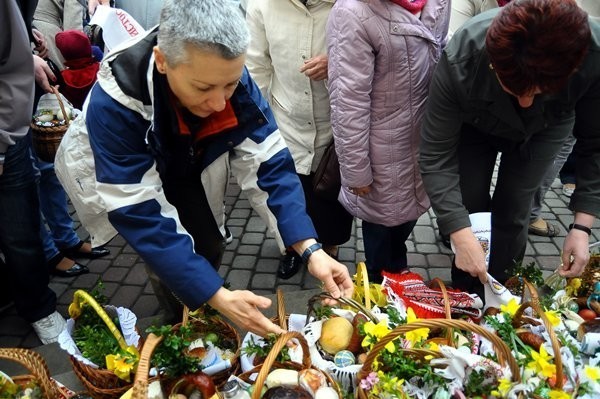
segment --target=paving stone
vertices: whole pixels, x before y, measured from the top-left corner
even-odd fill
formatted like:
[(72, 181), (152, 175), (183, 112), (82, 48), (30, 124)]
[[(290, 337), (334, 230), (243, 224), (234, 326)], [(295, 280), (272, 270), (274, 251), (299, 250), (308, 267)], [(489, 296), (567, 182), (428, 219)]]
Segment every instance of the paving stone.
[(154, 291), (152, 285), (150, 281), (148, 281), (145, 285), (143, 292), (143, 294), (150, 294), (154, 295)]
[(276, 273), (279, 263), (279, 259), (270, 259), (258, 258), (257, 260), (256, 267), (256, 271), (261, 273), (266, 272), (272, 273)]
[(227, 221), (227, 225), (230, 226), (245, 226), (247, 222), (247, 220), (245, 219), (236, 219), (238, 218), (231, 219), (231, 218)]
[(276, 277), (274, 274), (258, 273), (252, 277), (251, 289), (272, 289), (275, 287)]
[(91, 291), (96, 285), (100, 276), (96, 274), (84, 274), (74, 278), (73, 285), (79, 288), (87, 291)]
[(421, 226), (417, 225), (413, 230), (413, 238), (417, 245), (423, 243), (435, 243), (436, 239), (435, 232), (433, 228), (429, 226)]
[(69, 285), (67, 284), (62, 283), (57, 280), (53, 280), (49, 283), (49, 287), (56, 293), (57, 297), (58, 297), (64, 294), (64, 292), (68, 289)]
[(266, 258), (275, 258), (279, 259), (282, 255), (278, 246), (275, 239), (265, 239), (261, 249), (260, 256)]
[(424, 281), (428, 281), (430, 280), (429, 273), (427, 269), (418, 267), (416, 268), (410, 267), (410, 270), (415, 273), (419, 274), (424, 280)]
[(160, 308), (157, 298), (153, 295), (142, 295), (136, 300), (131, 309), (136, 315), (138, 319), (153, 316), (157, 314)]
[(417, 267), (424, 267), (428, 266), (427, 261), (425, 255), (413, 253), (408, 253), (407, 256), (407, 261), (410, 268)]
[(431, 267), (428, 269), (429, 275), (429, 279), (440, 278), (443, 282), (447, 283), (451, 283), (451, 268), (449, 267)]
[(234, 255), (234, 254), (235, 253), (226, 251), (223, 255), (221, 262), (222, 265), (231, 265), (233, 261)]
[(256, 232), (263, 233), (267, 231), (267, 226), (265, 222), (260, 217), (256, 216), (252, 217), (251, 216), (245, 229), (249, 232)]
[(137, 262), (138, 258), (137, 254), (119, 254), (112, 263), (112, 266), (119, 266), (128, 267), (132, 266)]
[(256, 255), (260, 252), (260, 248), (262, 248), (258, 245), (240, 245), (238, 248), (237, 252), (242, 255)]
[(533, 243), (533, 246), (536, 251), (539, 255), (548, 255), (559, 254), (559, 251), (557, 247), (552, 243)]
[(553, 271), (557, 269), (561, 263), (561, 260), (559, 256), (537, 256), (536, 259), (537, 263), (540, 268), (540, 269)]
[(235, 257), (232, 263), (232, 268), (235, 269), (252, 269), (255, 267), (256, 261), (256, 257), (254, 256), (238, 255), (239, 256)]
[(263, 243), (265, 238), (264, 234), (256, 233), (252, 233), (246, 232), (241, 238), (241, 243), (244, 244), (248, 244), (259, 245)]
[(223, 278), (226, 277), (230, 269), (230, 267), (222, 265), (221, 265), (218, 270), (218, 274)]
[(252, 274), (251, 270), (230, 270), (227, 276), (227, 280), (230, 284), (230, 289), (235, 290), (241, 289), (243, 290), (248, 289), (248, 287)]
[(116, 292), (111, 298), (110, 303), (113, 305), (126, 307), (131, 309), (134, 304), (142, 291), (142, 287), (129, 285), (123, 285), (118, 288)]
[(92, 261), (88, 264), (88, 268), (93, 272), (98, 273), (104, 273), (111, 265), (111, 260), (107, 259), (96, 259)]
[(431, 254), (426, 256), (428, 266), (434, 268), (438, 268), (444, 267), (448, 268), (451, 267), (452, 261), (450, 257), (446, 255), (436, 254)]
[(430, 254), (439, 253), (439, 249), (437, 245), (433, 244), (416, 244), (416, 252), (419, 253), (426, 254)]
[(129, 268), (121, 267), (112, 267), (103, 274), (103, 281), (121, 282), (125, 277), (128, 273), (130, 269)]
[(144, 263), (137, 263), (130, 269), (126, 278), (122, 281), (126, 284), (144, 286), (148, 279), (148, 275), (146, 271)]
[(355, 250), (350, 248), (340, 247), (338, 250), (338, 260), (341, 262), (351, 262), (351, 263), (355, 262)]
[(229, 213), (228, 217), (231, 218), (248, 219), (251, 213), (251, 209), (234, 209)]

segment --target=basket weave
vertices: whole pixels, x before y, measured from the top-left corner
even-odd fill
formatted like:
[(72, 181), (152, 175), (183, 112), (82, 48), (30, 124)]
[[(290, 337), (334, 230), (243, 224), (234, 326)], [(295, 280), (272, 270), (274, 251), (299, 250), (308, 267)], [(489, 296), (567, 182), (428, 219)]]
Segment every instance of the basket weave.
[[(367, 377), (372, 370), (372, 366), (380, 352), (384, 349), (386, 344), (407, 332), (422, 328), (450, 328), (463, 331), (469, 331), (474, 332), (488, 339), (494, 346), (496, 350), (496, 354), (501, 365), (509, 367), (511, 372), (513, 381), (520, 382), (520, 369), (508, 346), (495, 334), (478, 325), (461, 320), (437, 319), (426, 319), (424, 320), (398, 326), (379, 341), (374, 346), (368, 354), (366, 359), (358, 375), (359, 381)], [(441, 356), (438, 352), (429, 350), (417, 349), (412, 348), (408, 351), (404, 349), (399, 349), (406, 353), (416, 356), (425, 361), (427, 355), (435, 358)], [(357, 387), (358, 399), (370, 399), (369, 393), (359, 386)]]
[[(549, 336), (554, 354), (554, 363), (556, 367), (556, 381), (554, 389), (558, 390), (562, 390), (564, 381), (563, 364), (560, 350), (561, 346), (552, 325), (541, 306), (538, 293), (534, 285), (525, 279), (523, 279), (525, 289), (523, 295), (526, 296), (526, 290), (529, 294), (530, 300), (522, 303), (513, 317), (513, 324), (516, 328), (527, 323), (527, 317), (524, 315), (524, 311), (528, 308), (532, 308), (534, 311), (542, 321)], [(539, 397), (534, 395), (535, 398)]]
[(67, 130), (70, 123), (70, 118), (67, 114), (61, 97), (56, 86), (52, 86), (52, 91), (57, 97), (60, 108), (65, 119), (65, 125), (46, 127), (36, 125), (33, 121), (29, 124), (32, 130), (32, 144), (37, 156), (45, 162), (54, 163), (56, 153), (62, 139)]
[(149, 378), (148, 377), (149, 371), (151, 367), (150, 362), (151, 357), (155, 349), (159, 344), (163, 338), (152, 333), (150, 333), (146, 338), (144, 345), (141, 352), (137, 370), (134, 380), (132, 391), (132, 399), (147, 399), (148, 393)]
[(193, 331), (201, 334), (215, 333), (220, 337), (225, 337), (233, 340), (236, 344), (235, 352), (230, 361), (232, 366), (210, 376), (216, 386), (220, 386), (228, 380), (229, 376), (238, 373), (240, 364), (239, 359), (241, 351), (241, 340), (238, 332), (233, 326), (219, 317), (212, 317), (206, 320), (199, 318), (190, 318), (189, 309), (186, 305), (184, 308), (182, 322), (173, 326), (173, 330), (177, 330), (181, 326), (191, 325)]
[(41, 387), (45, 399), (66, 399), (66, 396), (60, 391), (55, 383), (51, 380), (48, 368), (44, 360), (40, 354), (31, 350), (20, 348), (0, 348), (0, 359), (4, 359), (11, 360), (24, 366), (32, 375), (26, 375), (11, 377), (14, 381), (20, 385), (24, 385), (32, 380), (36, 380), (37, 384)]
[[(255, 384), (256, 386), (252, 394), (252, 399), (260, 399), (262, 392), (262, 388), (269, 373), (274, 369), (280, 368), (300, 371), (304, 369), (311, 368), (321, 371), (325, 376), (329, 386), (335, 389), (339, 398), (343, 398), (338, 385), (327, 372), (318, 369), (312, 365), (308, 345), (304, 337), (298, 332), (292, 331), (280, 335), (269, 353), (262, 364), (257, 366), (251, 370), (241, 374), (237, 377), (248, 383)], [(302, 349), (302, 364), (289, 361), (287, 362), (278, 362), (276, 359), (282, 349), (286, 346), (287, 342), (295, 337), (298, 340)], [(255, 382), (251, 377), (258, 372)]]
[[(74, 356), (70, 356), (70, 360), (72, 364), (74, 373), (86, 388), (90, 395), (95, 399), (114, 399), (119, 398), (131, 387), (133, 383), (122, 380), (113, 372), (107, 369), (97, 368), (87, 365), (77, 360)], [(88, 294), (83, 291), (79, 290), (74, 294), (85, 295), (86, 300), (99, 315), (106, 314), (105, 310)], [(111, 331), (117, 340), (125, 344), (122, 335), (114, 325), (108, 326)], [(141, 350), (143, 344), (143, 340), (140, 336), (137, 349)]]

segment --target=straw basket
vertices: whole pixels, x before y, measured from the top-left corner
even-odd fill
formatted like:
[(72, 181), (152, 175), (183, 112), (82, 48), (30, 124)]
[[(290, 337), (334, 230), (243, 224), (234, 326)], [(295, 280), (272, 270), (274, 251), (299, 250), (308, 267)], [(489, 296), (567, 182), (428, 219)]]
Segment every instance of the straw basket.
[(35, 123), (31, 122), (30, 126), (32, 130), (32, 144), (37, 156), (45, 162), (54, 163), (55, 156), (59, 145), (70, 124), (70, 115), (67, 115), (61, 96), (58, 90), (55, 86), (52, 86), (52, 92), (56, 95), (60, 108), (65, 119), (65, 125), (51, 126), (49, 127), (39, 126)]
[[(106, 369), (96, 368), (85, 364), (76, 359), (73, 355), (69, 357), (72, 364), (74, 373), (86, 388), (91, 396), (95, 399), (109, 399), (118, 398), (130, 388), (132, 384), (121, 379), (112, 371)], [(81, 290), (77, 290), (74, 294), (84, 297), (86, 302), (98, 313), (117, 340), (121, 348), (127, 348), (124, 338), (107, 313), (95, 300), (92, 296)], [(140, 350), (143, 344), (141, 336), (136, 349)]]
[(232, 342), (235, 347), (234, 355), (231, 359), (231, 367), (216, 373), (210, 376), (217, 387), (226, 382), (230, 375), (238, 373), (239, 367), (239, 360), (241, 349), (241, 340), (238, 332), (233, 326), (219, 317), (212, 317), (208, 319), (196, 318), (190, 318), (189, 309), (186, 305), (184, 308), (182, 322), (173, 326), (173, 330), (177, 330), (181, 325), (185, 326), (189, 325), (195, 333), (203, 334), (214, 333), (218, 335), (222, 341), (226, 340)]
[(68, 396), (60, 390), (54, 381), (50, 378), (50, 374), (47, 366), (41, 355), (31, 350), (19, 348), (0, 348), (0, 359), (4, 359), (13, 361), (25, 367), (31, 374), (13, 377), (10, 378), (16, 383), (20, 385), (25, 385), (34, 379), (40, 387), (45, 399), (66, 399)]
[[(262, 388), (269, 373), (274, 369), (278, 368), (295, 370), (299, 371), (304, 369), (311, 368), (321, 371), (325, 376), (329, 386), (335, 389), (339, 398), (342, 398), (341, 392), (337, 384), (328, 373), (313, 366), (311, 360), (308, 345), (302, 334), (292, 331), (280, 335), (273, 347), (267, 356), (263, 364), (257, 366), (251, 370), (241, 374), (237, 377), (244, 381), (256, 385), (252, 395), (252, 399), (260, 399), (262, 392)], [(302, 349), (302, 364), (291, 362), (278, 362), (276, 359), (282, 349), (286, 346), (287, 342), (294, 338), (298, 340)], [(255, 381), (251, 378), (258, 372)]]
[[(489, 340), (494, 346), (497, 357), (501, 365), (508, 366), (511, 372), (513, 381), (520, 382), (520, 369), (509, 348), (495, 333), (489, 331), (478, 325), (461, 320), (435, 319), (424, 320), (402, 325), (397, 327), (376, 343), (368, 355), (358, 375), (359, 381), (367, 377), (372, 370), (373, 363), (386, 344), (390, 342), (394, 339), (410, 331), (422, 328), (450, 328), (463, 331), (468, 331), (473, 332), (482, 336)], [(416, 357), (424, 361), (431, 358), (437, 358), (442, 355), (434, 350), (414, 349), (409, 350), (403, 349), (398, 349), (411, 356)], [(358, 399), (367, 399), (370, 397), (368, 392), (359, 386), (357, 387), (358, 393)]]
[[(513, 317), (513, 324), (515, 327), (519, 327), (523, 324), (529, 323), (528, 318), (524, 316), (524, 311), (528, 308), (532, 308), (534, 311), (542, 321), (550, 339), (554, 354), (554, 363), (556, 367), (556, 381), (554, 389), (558, 390), (562, 390), (564, 382), (563, 364), (560, 350), (561, 346), (553, 327), (551, 323), (541, 307), (538, 293), (534, 285), (527, 280), (523, 279), (525, 289), (522, 297), (526, 297), (526, 292), (529, 292), (530, 300), (522, 303)], [(534, 398), (540, 398), (536, 395), (533, 395)]]

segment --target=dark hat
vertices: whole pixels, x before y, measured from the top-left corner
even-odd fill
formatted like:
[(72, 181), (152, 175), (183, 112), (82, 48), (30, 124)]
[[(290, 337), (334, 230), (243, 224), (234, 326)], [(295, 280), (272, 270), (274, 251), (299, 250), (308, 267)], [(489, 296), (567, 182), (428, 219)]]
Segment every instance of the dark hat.
[(83, 32), (76, 30), (65, 30), (67, 31), (60, 32), (56, 34), (55, 39), (56, 45), (65, 59), (66, 60), (70, 60), (91, 57), (92, 53), (91, 44), (87, 36)]

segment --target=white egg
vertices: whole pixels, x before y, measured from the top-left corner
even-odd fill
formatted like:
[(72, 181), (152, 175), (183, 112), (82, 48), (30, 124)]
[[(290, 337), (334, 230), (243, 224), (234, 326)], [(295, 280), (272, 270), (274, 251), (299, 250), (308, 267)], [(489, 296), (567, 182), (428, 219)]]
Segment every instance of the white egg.
[(65, 107), (66, 118), (65, 116), (64, 116), (62, 111), (60, 108), (56, 110), (56, 115), (58, 120), (66, 120), (71, 118), (72, 112), (71, 108), (67, 107)]
[(334, 388), (330, 387), (320, 387), (316, 392), (314, 396), (314, 399), (339, 399), (339, 396), (337, 392)]
[(41, 122), (48, 122), (52, 121), (54, 117), (52, 113), (44, 113), (37, 116), (36, 119)]
[(266, 379), (265, 384), (269, 388), (280, 386), (289, 386), (293, 387), (298, 385), (298, 371), (294, 370), (284, 369), (276, 369), (269, 373)]

